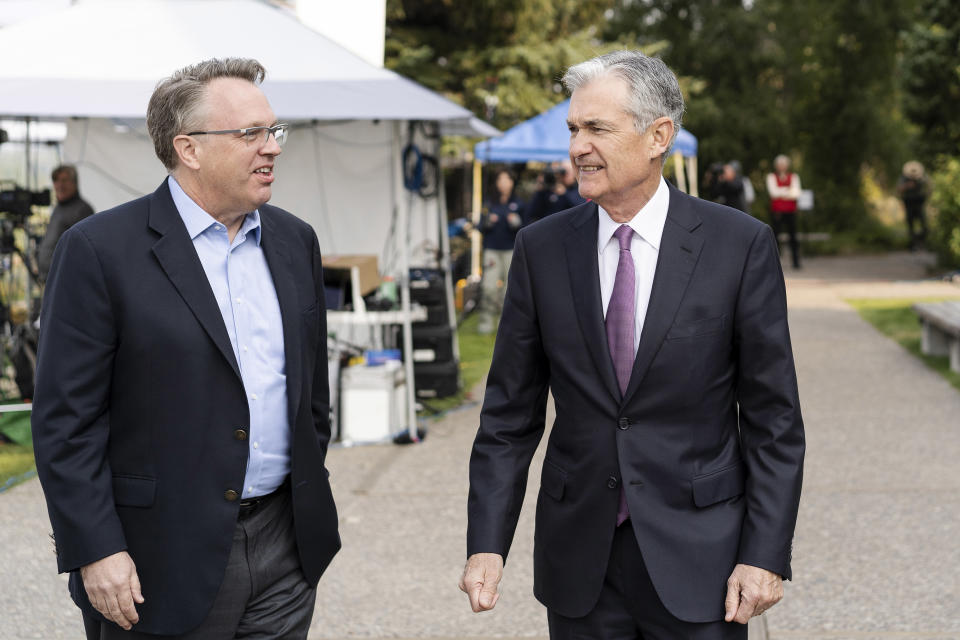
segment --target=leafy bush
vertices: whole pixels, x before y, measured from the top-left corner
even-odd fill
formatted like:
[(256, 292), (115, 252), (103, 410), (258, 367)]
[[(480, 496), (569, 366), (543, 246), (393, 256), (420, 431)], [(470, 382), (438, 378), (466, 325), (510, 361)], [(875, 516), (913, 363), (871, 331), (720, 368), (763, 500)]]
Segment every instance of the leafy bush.
[(936, 253), (942, 265), (949, 268), (960, 267), (960, 157), (946, 157), (941, 159), (937, 170), (932, 177), (933, 186), (930, 203), (935, 215), (931, 223), (930, 238), (931, 247)]

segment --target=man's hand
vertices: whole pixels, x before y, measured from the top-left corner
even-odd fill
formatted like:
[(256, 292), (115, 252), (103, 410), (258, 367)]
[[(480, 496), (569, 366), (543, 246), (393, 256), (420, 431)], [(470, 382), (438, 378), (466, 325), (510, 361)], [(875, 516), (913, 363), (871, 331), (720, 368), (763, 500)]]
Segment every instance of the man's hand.
[(745, 625), (751, 617), (762, 614), (781, 600), (783, 596), (783, 585), (781, 576), (761, 568), (743, 564), (737, 564), (727, 582), (728, 589), (725, 604), (726, 614), (724, 619), (728, 622), (734, 621)]
[(144, 602), (139, 581), (134, 563), (126, 551), (122, 551), (80, 568), (81, 576), (88, 597), (93, 607), (109, 620), (114, 622), (125, 630), (129, 630), (140, 620), (134, 604), (139, 604)]
[(469, 557), (467, 562), (459, 585), (460, 589), (468, 595), (472, 609), (475, 613), (493, 609), (499, 598), (498, 586), (503, 574), (503, 556), (493, 553), (478, 553)]

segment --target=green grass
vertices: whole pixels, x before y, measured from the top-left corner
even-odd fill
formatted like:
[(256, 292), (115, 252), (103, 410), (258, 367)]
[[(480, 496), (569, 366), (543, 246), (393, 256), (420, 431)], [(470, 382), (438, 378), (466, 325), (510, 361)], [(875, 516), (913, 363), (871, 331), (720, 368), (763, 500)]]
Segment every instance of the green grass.
[(847, 300), (862, 316), (882, 333), (894, 340), (948, 380), (954, 387), (960, 390), (960, 374), (949, 370), (949, 356), (929, 356), (921, 353), (921, 326), (916, 314), (911, 307), (916, 302), (936, 302), (951, 298), (917, 298), (915, 299), (855, 299)]
[(430, 407), (419, 414), (423, 417), (427, 417), (435, 413), (443, 412), (460, 406), (469, 400), (474, 400), (469, 394), (477, 384), (483, 379), (490, 367), (495, 339), (495, 335), (481, 335), (477, 333), (478, 315), (474, 313), (467, 317), (458, 329), (458, 337), (460, 352), (460, 369), (462, 388), (458, 394), (449, 397), (431, 400), (426, 400), (425, 407)]
[(0, 444), (0, 490), (6, 489), (15, 484), (17, 479), (22, 479), (25, 474), (35, 469), (30, 430), (30, 414), (25, 412), (1, 414), (0, 419), (0, 432), (14, 442), (10, 444)]

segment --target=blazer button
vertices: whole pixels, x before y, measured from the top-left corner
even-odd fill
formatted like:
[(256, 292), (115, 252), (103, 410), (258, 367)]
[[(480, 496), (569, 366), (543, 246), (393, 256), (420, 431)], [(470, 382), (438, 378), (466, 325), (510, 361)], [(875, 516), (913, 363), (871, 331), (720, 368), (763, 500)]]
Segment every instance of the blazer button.
[(625, 417), (621, 417), (618, 422), (618, 428), (621, 430), (625, 430), (629, 429), (630, 425), (630, 419)]
[(233, 434), (236, 440), (242, 441), (246, 440), (248, 435), (246, 430), (242, 429), (236, 429)]
[(617, 478), (613, 476), (610, 476), (607, 481), (607, 486), (611, 489), (615, 489), (619, 486), (619, 482)]
[(230, 489), (224, 492), (224, 498), (228, 501), (236, 501), (239, 496), (238, 492), (234, 490)]

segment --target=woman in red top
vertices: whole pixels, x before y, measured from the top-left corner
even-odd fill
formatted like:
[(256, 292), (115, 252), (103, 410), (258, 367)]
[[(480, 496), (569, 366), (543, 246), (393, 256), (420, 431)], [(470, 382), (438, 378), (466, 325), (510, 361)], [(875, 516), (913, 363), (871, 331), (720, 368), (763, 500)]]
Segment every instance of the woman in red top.
[(796, 270), (800, 268), (799, 249), (797, 238), (797, 201), (800, 196), (801, 190), (800, 178), (797, 174), (789, 171), (790, 165), (790, 159), (785, 155), (780, 154), (774, 160), (774, 172), (767, 175), (766, 180), (766, 187), (770, 196), (771, 218), (772, 226), (779, 243), (780, 230), (785, 230), (788, 234), (793, 266)]

